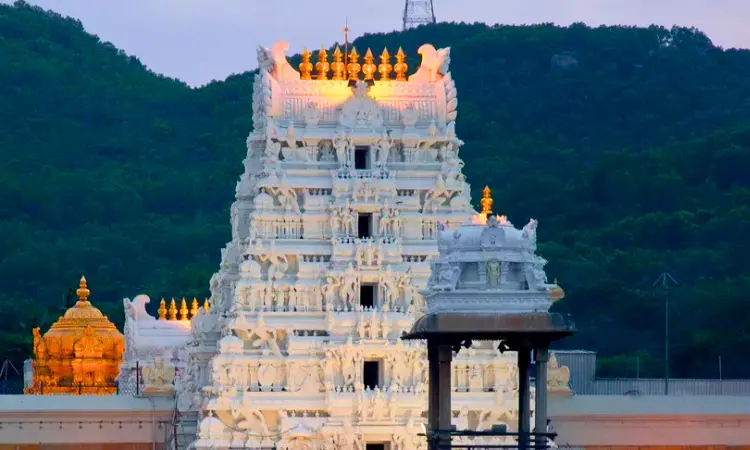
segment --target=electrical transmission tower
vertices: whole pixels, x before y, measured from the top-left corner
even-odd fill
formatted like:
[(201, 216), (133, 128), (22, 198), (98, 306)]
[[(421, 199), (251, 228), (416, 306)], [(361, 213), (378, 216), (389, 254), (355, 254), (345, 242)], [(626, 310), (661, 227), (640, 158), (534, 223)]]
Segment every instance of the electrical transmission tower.
[(437, 23), (434, 12), (433, 0), (405, 0), (405, 4), (403, 16), (403, 30), (425, 24)]

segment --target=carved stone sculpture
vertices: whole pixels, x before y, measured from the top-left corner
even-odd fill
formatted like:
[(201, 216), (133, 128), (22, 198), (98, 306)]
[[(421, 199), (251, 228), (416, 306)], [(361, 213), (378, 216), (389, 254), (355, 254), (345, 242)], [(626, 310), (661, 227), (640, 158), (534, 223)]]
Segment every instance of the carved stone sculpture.
[(173, 365), (169, 364), (165, 364), (162, 358), (156, 356), (151, 364), (141, 368), (141, 375), (143, 382), (143, 392), (147, 395), (162, 395), (174, 393), (174, 387), (173, 383), (175, 376), (175, 369)]

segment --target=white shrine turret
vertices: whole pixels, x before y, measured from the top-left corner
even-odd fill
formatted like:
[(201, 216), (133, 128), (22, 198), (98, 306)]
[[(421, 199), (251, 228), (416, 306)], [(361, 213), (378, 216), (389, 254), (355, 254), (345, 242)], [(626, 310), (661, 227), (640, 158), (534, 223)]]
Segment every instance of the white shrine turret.
[[(537, 221), (532, 219), (521, 229), (517, 229), (503, 216), (480, 213), (473, 217), (472, 221), (454, 230), (449, 230), (439, 224), (438, 241), (440, 256), (431, 261), (431, 276), (426, 289), (422, 293), (426, 299), (426, 313), (516, 313), (547, 312), (554, 300), (558, 299), (559, 287), (555, 284), (549, 284), (544, 270), (547, 260), (535, 254)], [(489, 198), (489, 188), (485, 188), (483, 200)]]
[(124, 334), (125, 338), (125, 349), (118, 379), (119, 389), (122, 394), (147, 394), (170, 395), (174, 393), (174, 386), (172, 382), (176, 374), (183, 370), (186, 362), (185, 345), (189, 340), (191, 332), (191, 323), (190, 319), (208, 311), (209, 307), (207, 299), (203, 306), (199, 306), (197, 299), (193, 299), (189, 306), (186, 298), (177, 303), (173, 297), (168, 308), (166, 301), (162, 298), (158, 311), (158, 320), (146, 311), (146, 305), (151, 302), (149, 296), (141, 294), (132, 299), (123, 299), (125, 318)]
[[(310, 448), (354, 450), (368, 443), (388, 443), (395, 449), (420, 449), (426, 399), (425, 348), (420, 342), (403, 342), (399, 338), (425, 312), (424, 300), (418, 291), (427, 285), (431, 259), (438, 257), (438, 224), (452, 230), (471, 218), (470, 193), (458, 154), (462, 142), (456, 137), (457, 93), (449, 72), (450, 50), (421, 46), (422, 65), (408, 78), (404, 52), (399, 50), (394, 60), (384, 50), (377, 65), (369, 49), (362, 60), (354, 48), (346, 64), (339, 48), (330, 59), (323, 49), (314, 64), (306, 51), (297, 71), (289, 64), (284, 54), (289, 45), (282, 42), (258, 51), (259, 67), (253, 90), (253, 130), (247, 140), (248, 151), (231, 210), (232, 239), (222, 251), (221, 269), (211, 278), (211, 311), (193, 319), (186, 375), (177, 380), (178, 406), (185, 418), (194, 412), (200, 421), (194, 448)], [(512, 367), (511, 358), (489, 345), (464, 350), (456, 359), (454, 378), (458, 419), (479, 426), (513, 418), (509, 390), (501, 390)]]

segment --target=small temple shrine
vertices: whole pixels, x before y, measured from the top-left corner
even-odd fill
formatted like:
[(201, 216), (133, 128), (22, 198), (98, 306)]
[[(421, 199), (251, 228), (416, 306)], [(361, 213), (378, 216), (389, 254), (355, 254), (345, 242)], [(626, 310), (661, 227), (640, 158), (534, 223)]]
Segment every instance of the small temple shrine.
[(26, 394), (108, 395), (116, 393), (117, 389), (115, 381), (118, 375), (125, 344), (124, 336), (107, 317), (89, 301), (90, 292), (85, 277), (81, 277), (79, 287), (76, 292), (78, 300), (74, 306), (68, 309), (62, 317), (52, 325), (48, 332), (41, 336), (40, 328), (34, 328), (33, 351), (34, 355), (32, 360), (33, 378), (31, 385), (24, 390)]

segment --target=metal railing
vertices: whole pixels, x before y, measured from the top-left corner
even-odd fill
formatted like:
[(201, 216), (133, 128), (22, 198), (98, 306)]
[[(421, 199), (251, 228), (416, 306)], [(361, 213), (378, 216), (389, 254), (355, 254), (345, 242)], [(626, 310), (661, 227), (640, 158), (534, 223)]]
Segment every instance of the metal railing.
[(679, 396), (725, 395), (738, 396), (750, 396), (750, 380), (738, 379), (679, 379), (671, 378), (667, 384), (663, 378), (616, 378), (612, 379), (596, 379), (582, 384), (574, 391), (578, 395), (608, 395)]
[[(470, 450), (511, 449), (522, 448), (520, 444), (521, 434), (516, 432), (510, 432), (502, 430), (475, 431), (465, 430), (441, 430), (431, 433), (418, 435), (427, 437), (428, 449), (433, 450), (465, 449)], [(553, 442), (558, 433), (550, 432), (539, 433), (538, 432), (525, 433), (526, 442), (523, 448), (528, 449), (546, 449), (555, 447)], [(450, 441), (446, 442), (446, 437), (450, 437)], [(541, 442), (537, 442), (537, 438), (542, 438)]]
[[(41, 395), (53, 395), (57, 394), (64, 395), (84, 395), (95, 392), (101, 392), (101, 390), (113, 390), (112, 395), (119, 395), (119, 383), (114, 382), (112, 383), (95, 384), (79, 383), (72, 383), (52, 385), (42, 384), (34, 387), (34, 394)], [(24, 395), (24, 381), (15, 379), (13, 380), (4, 380), (0, 381), (0, 395)]]

